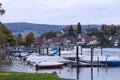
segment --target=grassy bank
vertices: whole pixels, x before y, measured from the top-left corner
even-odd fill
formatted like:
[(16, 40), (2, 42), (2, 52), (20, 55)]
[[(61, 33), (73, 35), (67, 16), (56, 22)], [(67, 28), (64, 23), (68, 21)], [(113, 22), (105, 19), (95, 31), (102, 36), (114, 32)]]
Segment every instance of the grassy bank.
[(58, 77), (52, 74), (42, 73), (22, 73), (12, 72), (8, 72), (0, 71), (0, 80), (66, 80), (64, 79), (58, 78)]

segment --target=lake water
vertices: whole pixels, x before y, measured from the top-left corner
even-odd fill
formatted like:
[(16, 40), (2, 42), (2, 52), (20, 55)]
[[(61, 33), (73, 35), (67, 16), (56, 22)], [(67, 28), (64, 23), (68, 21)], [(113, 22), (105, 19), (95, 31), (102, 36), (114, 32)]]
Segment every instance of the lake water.
[[(92, 69), (89, 67), (83, 67), (75, 68), (71, 68), (67, 66), (65, 66), (61, 69), (56, 69), (44, 70), (40, 70), (36, 72), (39, 73), (48, 73), (57, 72), (57, 75), (62, 78), (72, 79), (83, 80), (120, 80), (120, 67), (116, 67), (112, 68), (114, 67), (108, 67), (110, 68), (103, 67), (99, 68), (95, 67)], [(10, 71), (25, 72), (32, 73), (36, 73), (35, 68), (33, 67), (27, 66), (29, 65), (25, 65), (21, 64), (19, 65), (17, 64), (21, 62), (18, 61), (16, 60), (11, 64), (5, 65), (1, 65), (1, 68), (0, 69), (3, 70)]]
[[(120, 48), (102, 48), (102, 55), (107, 56), (107, 55), (114, 56), (120, 56)], [(91, 49), (89, 48), (82, 48), (82, 51), (83, 55), (90, 55), (91, 51)], [(94, 48), (94, 55), (101, 55), (101, 48)]]
[[(92, 70), (90, 67), (86, 67), (72, 68), (68, 66), (65, 66), (61, 69), (56, 69), (44, 70), (40, 70), (36, 72), (39, 73), (50, 73), (57, 72), (57, 75), (62, 78), (72, 79), (79, 80), (120, 80), (120, 67), (111, 67), (105, 68), (107, 67), (99, 67), (101, 68), (94, 67)], [(2, 70), (11, 71), (23, 72), (32, 73), (36, 73), (35, 68), (33, 67), (27, 66), (29, 65), (20, 64), (20, 61), (19, 61), (15, 59), (11, 64), (4, 64), (0, 65), (0, 69)], [(112, 48), (105, 49), (104, 47), (103, 51), (103, 55), (107, 55), (114, 56), (112, 55), (116, 56), (120, 56), (120, 49), (118, 48), (114, 48), (110, 49)], [(90, 54), (90, 49), (83, 49), (83, 53), (86, 55)], [(95, 49), (94, 52), (95, 54), (93, 55), (100, 55), (100, 49)], [(20, 65), (17, 64), (19, 63)]]

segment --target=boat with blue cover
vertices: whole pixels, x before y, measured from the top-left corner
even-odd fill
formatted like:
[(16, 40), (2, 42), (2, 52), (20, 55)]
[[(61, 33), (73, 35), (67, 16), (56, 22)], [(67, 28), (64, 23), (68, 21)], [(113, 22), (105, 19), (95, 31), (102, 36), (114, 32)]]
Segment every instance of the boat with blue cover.
[(120, 67), (120, 61), (100, 61), (100, 63), (105, 64), (109, 67)]
[[(120, 67), (120, 57), (118, 56), (93, 56), (93, 62), (97, 62), (99, 58), (99, 63), (107, 65), (109, 67)], [(79, 55), (80, 61), (81, 61), (90, 63), (91, 59), (91, 56), (85, 55), (81, 55), (80, 57)]]

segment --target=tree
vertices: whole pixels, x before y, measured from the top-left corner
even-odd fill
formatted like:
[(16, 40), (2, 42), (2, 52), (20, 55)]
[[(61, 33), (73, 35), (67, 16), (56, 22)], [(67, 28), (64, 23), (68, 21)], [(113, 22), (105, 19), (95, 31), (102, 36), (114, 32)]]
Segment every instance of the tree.
[(22, 40), (17, 40), (17, 45), (25, 45), (25, 40), (21, 39)]
[(1, 33), (0, 34), (0, 46), (4, 46), (6, 43), (6, 38), (5, 34)]
[(102, 24), (101, 29), (103, 32), (105, 29), (106, 24)]
[(25, 43), (24, 39), (22, 38), (22, 34), (20, 33), (15, 36), (17, 46), (18, 45), (24, 45)]
[(17, 40), (21, 40), (22, 38), (22, 34), (20, 32), (17, 36)]
[(49, 31), (44, 33), (45, 34), (42, 34), (40, 38), (46, 37), (44, 38), (48, 39), (54, 37), (56, 37), (56, 33), (54, 31), (50, 30)]
[(25, 37), (25, 40), (26, 44), (30, 45), (34, 43), (35, 39), (34, 34), (35, 33), (31, 32)]
[[(2, 39), (1, 42), (3, 42), (2, 45), (5, 45), (9, 43), (9, 45), (14, 45), (15, 44), (15, 40), (10, 30), (6, 27), (0, 22), (0, 34), (2, 37), (0, 39)], [(4, 39), (4, 43), (3, 41)]]
[(2, 7), (2, 3), (0, 3), (0, 15), (1, 15), (5, 14), (5, 10), (3, 9), (2, 9), (1, 5)]
[[(1, 36), (0, 40), (1, 38), (0, 42), (0, 45), (7, 45), (7, 44), (11, 45), (15, 45), (16, 43), (16, 42), (10, 30), (4, 25), (0, 22), (0, 33), (1, 31), (0, 36), (1, 34), (0, 38)], [(5, 14), (5, 10), (1, 7), (2, 5), (2, 3), (0, 3), (0, 15), (1, 15)]]
[(72, 25), (70, 25), (69, 30), (69, 36), (74, 36), (74, 30)]
[(116, 26), (112, 25), (108, 25), (102, 24), (101, 30), (107, 35), (115, 35), (116, 31), (117, 33)]
[(116, 28), (117, 30), (117, 26), (114, 26), (114, 29), (113, 34), (115, 35), (117, 32)]
[(81, 34), (82, 30), (82, 25), (81, 27), (80, 21), (77, 26), (78, 33)]

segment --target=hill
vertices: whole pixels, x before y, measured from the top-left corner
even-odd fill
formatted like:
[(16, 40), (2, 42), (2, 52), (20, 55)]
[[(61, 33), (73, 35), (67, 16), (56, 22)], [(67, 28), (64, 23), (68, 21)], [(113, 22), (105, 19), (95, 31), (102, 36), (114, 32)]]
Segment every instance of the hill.
[(54, 25), (40, 24), (26, 23), (22, 23), (24, 22), (20, 23), (4, 23), (5, 26), (13, 32), (23, 32), (25, 30), (35, 30), (35, 31), (43, 33), (50, 30), (57, 31), (55, 30), (60, 30), (66, 27), (63, 25)]
[[(38, 32), (43, 33), (48, 31), (51, 30), (55, 31), (64, 29), (67, 25), (56, 25), (42, 24), (38, 24), (30, 23), (21, 22), (17, 23), (4, 23), (5, 26), (13, 32), (23, 32), (25, 30), (34, 30)], [(91, 24), (90, 23), (89, 27), (101, 27), (101, 25)], [(82, 30), (86, 30), (84, 29), (88, 28), (88, 25), (82, 25)], [(75, 24), (75, 26), (76, 26), (76, 25)]]

